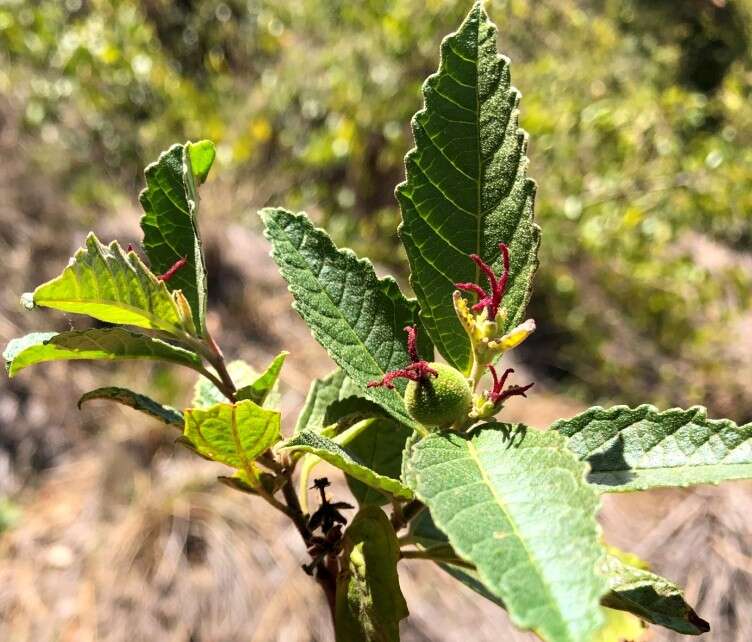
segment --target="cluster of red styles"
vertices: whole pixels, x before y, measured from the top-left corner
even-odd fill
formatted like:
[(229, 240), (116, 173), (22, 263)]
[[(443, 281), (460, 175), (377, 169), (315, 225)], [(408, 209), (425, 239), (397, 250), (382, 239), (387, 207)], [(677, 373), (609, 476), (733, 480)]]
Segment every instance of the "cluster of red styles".
[[(468, 258), (475, 263), (488, 281), (488, 291), (478, 284), (470, 282), (454, 283), (456, 289), (477, 295), (478, 300), (470, 309), (477, 314), (485, 309), (489, 320), (494, 321), (497, 316), (508, 284), (510, 272), (510, 255), (508, 246), (501, 242), (499, 246), (503, 263), (503, 273), (498, 277), (489, 265), (477, 254), (470, 254)], [(430, 376), (437, 377), (438, 373), (426, 361), (419, 358), (417, 347), (417, 330), (415, 325), (403, 328), (407, 334), (407, 348), (411, 363), (405, 367), (386, 373), (382, 379), (368, 383), (368, 387), (383, 387), (389, 389), (394, 389), (393, 381), (399, 377), (414, 381), (425, 381)], [(493, 380), (493, 384), (487, 395), (489, 400), (495, 405), (499, 405), (512, 396), (526, 396), (526, 392), (534, 385), (533, 383), (523, 386), (511, 385), (505, 389), (506, 382), (510, 374), (515, 371), (511, 368), (506, 369), (500, 377), (493, 365), (487, 365)]]

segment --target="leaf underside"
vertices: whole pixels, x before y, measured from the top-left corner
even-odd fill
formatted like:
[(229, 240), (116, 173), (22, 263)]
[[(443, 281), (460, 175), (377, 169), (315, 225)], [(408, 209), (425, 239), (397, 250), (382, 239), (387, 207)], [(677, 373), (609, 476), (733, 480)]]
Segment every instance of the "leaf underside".
[[(407, 351), (404, 327), (417, 322), (417, 308), (414, 301), (407, 301), (392, 278), (378, 279), (370, 262), (356, 257), (350, 249), (338, 249), (324, 231), (314, 227), (305, 214), (295, 214), (283, 209), (265, 209), (259, 213), (265, 225), (265, 234), (272, 244), (272, 254), (293, 295), (295, 308), (309, 326), (315, 338), (349, 377), (363, 390), (363, 394), (381, 405), (402, 423), (413, 426), (414, 422), (406, 412), (401, 394), (405, 385), (403, 380), (398, 380), (396, 389), (365, 388), (369, 382), (380, 379), (389, 371), (403, 367), (410, 361)], [(420, 353), (429, 358), (432, 350), (426, 344), (424, 335)]]
[(512, 620), (520, 628), (533, 630), (549, 642), (578, 642), (589, 639), (602, 623), (599, 601), (606, 589), (605, 581), (595, 570), (604, 552), (598, 540), (599, 531), (595, 517), (598, 506), (597, 494), (584, 481), (586, 466), (574, 458), (559, 435), (494, 424), (483, 428), (469, 436), (454, 434), (431, 434), (413, 446), (406, 476), (417, 497), (427, 505), (436, 524), (447, 536), (452, 547), (461, 558), (474, 564), (485, 587), (504, 602)]
[(521, 322), (530, 296), (532, 279), (538, 264), (539, 228), (533, 221), (535, 183), (526, 176), (527, 135), (518, 127), (519, 92), (510, 85), (509, 61), (496, 50), (496, 28), (478, 1), (460, 27), (442, 41), (439, 72), (429, 77), (422, 88), (426, 106), (413, 117), (412, 126), (416, 146), (406, 156), (406, 181), (397, 187), (397, 197), (403, 214), (400, 235), (410, 263), (412, 284), (421, 308), (421, 318), (439, 352), (456, 368), (466, 371), (470, 363), (470, 346), (453, 309), (451, 297), (457, 282), (482, 282), (478, 269), (467, 257), (477, 253), (500, 273), (499, 242), (506, 242), (511, 251), (511, 275), (504, 303), (508, 313), (506, 330)]
[(326, 425), (327, 410), (334, 402), (357, 395), (361, 390), (347, 376), (342, 369), (338, 369), (321, 379), (317, 379), (312, 382), (302, 409), (297, 420), (294, 433), (297, 434), (305, 430), (320, 433)]
[(384, 512), (373, 506), (366, 506), (359, 511), (344, 534), (344, 558), (346, 565), (337, 582), (335, 618), (336, 642), (399, 642), (399, 622), (409, 615), (405, 600), (401, 592), (397, 572), (397, 564), (399, 557), (399, 545), (393, 528)]
[(164, 282), (160, 281), (142, 262), (134, 252), (126, 253), (115, 240), (108, 246), (102, 245), (93, 233), (88, 235), (85, 247), (78, 250), (60, 276), (37, 287), (33, 293), (24, 297), (24, 304), (48, 307), (66, 312), (85, 314), (101, 321), (116, 324), (131, 325), (147, 329), (182, 332), (182, 325), (179, 310)]
[(38, 363), (63, 360), (116, 360), (149, 359), (166, 361), (194, 368), (201, 367), (201, 359), (194, 353), (157, 339), (121, 328), (98, 328), (81, 331), (32, 333), (10, 341), (3, 354), (8, 375), (12, 377), (24, 368)]
[(172, 276), (167, 283), (168, 290), (181, 290), (188, 301), (199, 329), (203, 328), (206, 311), (206, 273), (197, 220), (198, 198), (196, 186), (197, 179), (205, 180), (214, 158), (214, 147), (208, 140), (196, 144), (174, 145), (160, 155), (158, 160), (145, 169), (146, 187), (138, 197), (145, 212), (141, 219), (141, 227), (144, 233), (143, 246), (155, 274), (165, 273), (179, 260), (185, 258), (188, 262)]
[[(330, 439), (311, 431), (305, 430), (285, 442), (278, 448), (293, 452), (302, 452), (312, 454), (345, 472), (346, 474), (379, 492), (390, 494), (405, 499), (412, 499), (412, 492), (397, 479), (380, 474), (368, 466), (366, 462), (361, 461), (347, 448), (343, 448)], [(370, 430), (372, 426), (366, 430)]]
[(101, 387), (86, 393), (79, 399), (78, 404), (79, 409), (86, 402), (93, 400), (107, 400), (119, 403), (139, 411), (167, 424), (183, 429), (184, 424), (182, 414), (173, 408), (160, 404), (147, 396), (122, 387)]
[(591, 468), (587, 480), (602, 492), (618, 492), (635, 491), (666, 486), (686, 486), (752, 478), (752, 423), (740, 426), (729, 420), (708, 420), (706, 409), (698, 406), (686, 410), (676, 409), (661, 411), (650, 405), (643, 405), (636, 408), (617, 406), (609, 408), (594, 407), (571, 419), (558, 421), (550, 427), (568, 438), (568, 446), (579, 458), (588, 462)]

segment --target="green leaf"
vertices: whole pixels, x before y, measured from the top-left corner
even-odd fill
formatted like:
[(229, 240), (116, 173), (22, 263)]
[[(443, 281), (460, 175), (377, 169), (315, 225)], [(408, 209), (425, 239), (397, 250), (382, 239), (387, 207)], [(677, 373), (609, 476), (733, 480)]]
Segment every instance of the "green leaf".
[(145, 168), (146, 187), (140, 194), (139, 199), (145, 213), (141, 220), (141, 227), (144, 233), (143, 246), (155, 273), (165, 273), (179, 260), (185, 258), (188, 262), (172, 276), (166, 284), (170, 290), (181, 290), (188, 301), (200, 333), (204, 330), (207, 291), (205, 266), (197, 220), (199, 200), (196, 187), (206, 179), (214, 159), (215, 151), (212, 141), (201, 141), (197, 143), (176, 144), (160, 155), (158, 160)]
[(261, 406), (263, 406), (268, 396), (275, 388), (283, 365), (286, 357), (289, 353), (285, 351), (277, 355), (265, 371), (250, 384), (242, 387), (237, 390), (236, 396), (238, 400), (248, 399), (256, 403)]
[(194, 353), (157, 339), (121, 328), (100, 328), (81, 331), (33, 333), (11, 340), (3, 353), (6, 368), (10, 377), (15, 376), (20, 370), (31, 365), (44, 362), (64, 360), (114, 360), (147, 359), (161, 360), (195, 368), (201, 367), (201, 359)]
[(142, 262), (134, 252), (125, 253), (115, 240), (108, 246), (102, 245), (93, 233), (88, 235), (85, 247), (78, 250), (60, 276), (37, 287), (33, 293), (25, 294), (22, 301), (26, 307), (42, 306), (79, 314), (85, 314), (102, 321), (115, 324), (131, 325), (143, 328), (182, 334), (187, 327), (175, 300), (166, 287)]
[(585, 481), (586, 465), (576, 460), (559, 434), (552, 432), (543, 433), (491, 423), (469, 435), (433, 433), (412, 447), (407, 476), (417, 497), (427, 505), (436, 524), (447, 536), (452, 547), (461, 558), (475, 565), (484, 586), (504, 602), (513, 622), (522, 629), (533, 629), (547, 642), (580, 642), (590, 639), (603, 622), (598, 601), (607, 588), (596, 567), (604, 552), (598, 540), (599, 529), (595, 518), (599, 498)]
[(78, 404), (79, 410), (86, 401), (101, 399), (114, 401), (132, 408), (170, 425), (183, 429), (184, 425), (182, 414), (173, 408), (163, 405), (144, 395), (122, 387), (101, 387), (86, 393), (79, 399)]
[(276, 443), (280, 437), (280, 414), (275, 411), (261, 408), (250, 400), (244, 400), (234, 404), (226, 403), (219, 403), (204, 409), (200, 408), (187, 409), (184, 414), (185, 425), (184, 436), (198, 453), (207, 458), (250, 473), (254, 469), (252, 464), (254, 459)]
[(673, 409), (662, 412), (650, 405), (642, 405), (634, 409), (624, 406), (615, 406), (607, 409), (594, 407), (571, 419), (558, 421), (550, 427), (568, 438), (568, 446), (579, 458), (588, 462), (591, 468), (587, 481), (597, 486), (600, 492), (617, 492), (634, 491), (665, 486), (685, 486), (752, 478), (752, 423), (740, 426), (729, 420), (708, 420), (706, 409), (698, 406), (686, 410)]
[(403, 214), (400, 234), (411, 266), (411, 282), (421, 308), (421, 318), (439, 352), (456, 368), (466, 371), (470, 363), (469, 341), (454, 313), (451, 297), (457, 282), (481, 282), (480, 272), (467, 256), (475, 252), (500, 272), (499, 242), (508, 243), (511, 254), (511, 275), (504, 304), (508, 312), (505, 328), (509, 329), (521, 322), (530, 296), (532, 279), (538, 265), (537, 254), (541, 232), (532, 220), (536, 184), (526, 176), (527, 134), (518, 128), (519, 92), (510, 85), (509, 60), (496, 52), (496, 29), (484, 10), (481, 1), (476, 3), (458, 31), (446, 37), (441, 46), (441, 63), (437, 73), (429, 77), (423, 87), (425, 107), (414, 116), (412, 125), (416, 146), (406, 157), (406, 181), (397, 187), (397, 197)]
[(680, 588), (668, 580), (646, 570), (626, 564), (613, 555), (608, 555), (602, 565), (602, 573), (607, 577), (610, 591), (601, 601), (604, 605), (611, 608), (629, 612), (651, 623), (663, 626), (686, 635), (699, 635), (710, 630), (708, 623), (701, 619), (686, 602)]
[(278, 447), (291, 452), (301, 452), (313, 454), (343, 471), (348, 475), (369, 487), (382, 492), (406, 499), (412, 499), (412, 492), (397, 479), (380, 474), (370, 468), (367, 463), (360, 460), (347, 448), (343, 448), (330, 439), (309, 430), (304, 430)]
[(337, 579), (335, 626), (336, 642), (399, 642), (399, 622), (410, 614), (400, 589), (397, 568), (399, 557), (399, 546), (393, 529), (386, 515), (378, 507), (366, 506), (359, 511), (344, 534), (344, 558), (347, 563)]
[(326, 427), (327, 411), (333, 402), (359, 394), (359, 389), (347, 376), (342, 370), (338, 369), (322, 379), (315, 379), (309, 389), (303, 408), (299, 414), (295, 429), (295, 434), (308, 430), (319, 433)]
[[(388, 419), (376, 418), (367, 429), (358, 433), (356, 437), (347, 443), (347, 449), (349, 453), (379, 475), (394, 479), (399, 479), (402, 465), (402, 455), (407, 439), (414, 433), (411, 429)], [(389, 498), (382, 493), (348, 475), (347, 480), (349, 488), (360, 505), (371, 504), (382, 505), (388, 502)], [(358, 399), (350, 397), (347, 401)]]
[[(310, 327), (315, 338), (353, 381), (364, 389), (364, 394), (384, 407), (400, 422), (413, 426), (414, 422), (405, 410), (401, 394), (406, 383), (398, 379), (397, 389), (365, 388), (368, 382), (381, 379), (386, 372), (409, 364), (404, 327), (417, 321), (416, 303), (405, 298), (392, 278), (378, 279), (370, 262), (356, 257), (351, 250), (337, 248), (325, 232), (314, 227), (305, 214), (294, 214), (282, 209), (264, 209), (260, 213), (266, 227), (265, 233), (273, 247), (272, 254), (293, 295), (295, 308)], [(423, 333), (422, 354), (430, 358), (431, 351)]]

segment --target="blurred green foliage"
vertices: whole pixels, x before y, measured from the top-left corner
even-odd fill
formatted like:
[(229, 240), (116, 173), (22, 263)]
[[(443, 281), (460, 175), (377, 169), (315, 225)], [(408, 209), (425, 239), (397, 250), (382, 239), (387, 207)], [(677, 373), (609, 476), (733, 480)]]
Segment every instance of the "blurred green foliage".
[[(523, 93), (522, 125), (530, 134), (531, 175), (539, 181), (538, 216), (544, 230), (541, 271), (533, 311), (540, 329), (525, 356), (540, 372), (580, 388), (588, 395), (641, 401), (647, 391), (657, 403), (715, 402), (718, 388), (734, 378), (733, 368), (718, 362), (732, 319), (749, 304), (750, 274), (738, 267), (752, 240), (752, 74), (750, 50), (752, 0), (495, 0), (488, 9), (500, 28), (500, 48), (513, 59), (513, 80)], [(218, 161), (235, 181), (252, 181), (259, 187), (254, 206), (272, 202), (316, 211), (339, 239), (383, 262), (404, 267), (403, 254), (395, 252), (398, 212), (392, 189), (403, 177), (402, 157), (412, 145), (408, 119), (420, 106), (419, 84), (434, 69), (440, 39), (465, 14), (470, 0), (224, 0), (171, 2), (167, 0), (0, 0), (0, 91), (19, 103), (25, 126), (39, 141), (31, 151), (82, 204), (107, 204), (115, 181), (127, 190), (138, 184), (143, 165), (174, 140), (209, 137), (218, 142)], [(736, 409), (736, 416), (752, 413), (749, 407)]]

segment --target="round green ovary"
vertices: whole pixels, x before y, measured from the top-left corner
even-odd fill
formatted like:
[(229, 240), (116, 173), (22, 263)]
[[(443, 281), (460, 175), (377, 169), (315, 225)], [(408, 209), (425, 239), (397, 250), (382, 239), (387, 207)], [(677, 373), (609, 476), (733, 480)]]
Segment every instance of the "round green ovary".
[(426, 426), (447, 426), (463, 420), (467, 417), (472, 404), (472, 393), (466, 379), (462, 373), (448, 365), (434, 362), (429, 364), (431, 368), (438, 372), (438, 377), (430, 376), (418, 382), (410, 381), (405, 390), (404, 399), (407, 410), (413, 419)]

